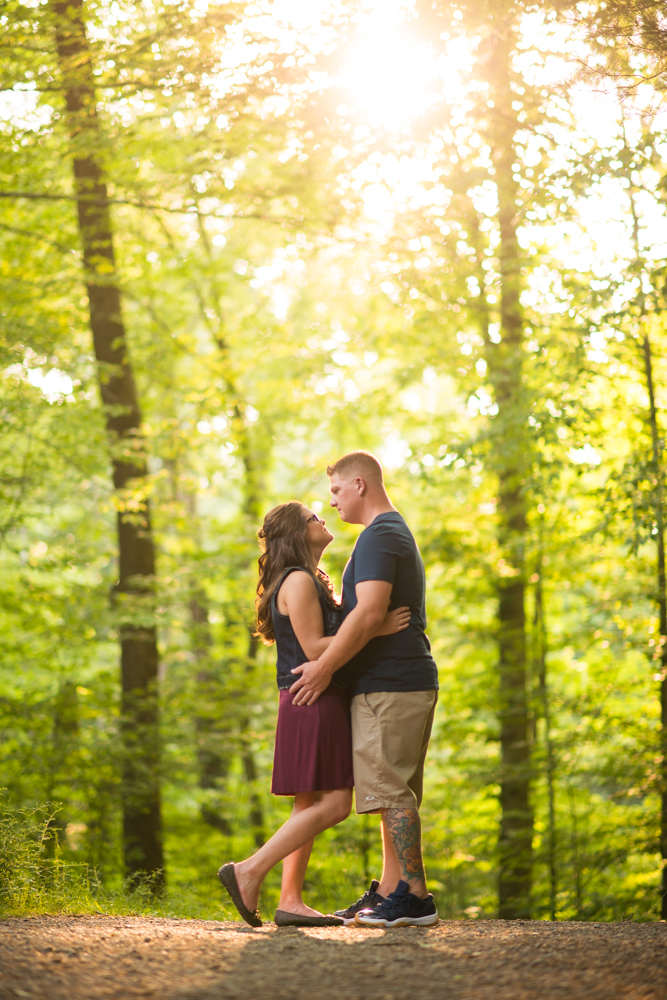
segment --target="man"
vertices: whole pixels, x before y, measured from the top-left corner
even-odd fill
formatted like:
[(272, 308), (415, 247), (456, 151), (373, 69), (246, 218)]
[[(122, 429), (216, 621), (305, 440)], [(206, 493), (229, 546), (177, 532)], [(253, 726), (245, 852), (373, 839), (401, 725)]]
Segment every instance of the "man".
[[(381, 813), (384, 873), (355, 904), (336, 913), (346, 922), (372, 926), (431, 925), (439, 921), (433, 898), (427, 891), (422, 855), (420, 815), (424, 765), (437, 697), (437, 671), (425, 630), (425, 573), (419, 550), (407, 525), (386, 494), (380, 462), (369, 452), (357, 451), (344, 456), (326, 470), (330, 478), (331, 502), (343, 521), (364, 525), (343, 575), (343, 623), (321, 659), (301, 665), (292, 672), (302, 675), (291, 688), (295, 704), (313, 704), (327, 687), (336, 671), (345, 666), (338, 679), (350, 687), (355, 787), (357, 813)], [(368, 640), (390, 607), (410, 606), (411, 618), (407, 631)]]

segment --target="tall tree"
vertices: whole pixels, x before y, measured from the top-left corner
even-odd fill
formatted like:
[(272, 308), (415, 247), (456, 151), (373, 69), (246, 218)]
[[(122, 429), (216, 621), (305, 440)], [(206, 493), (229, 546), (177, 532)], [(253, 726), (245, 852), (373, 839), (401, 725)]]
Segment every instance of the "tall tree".
[[(651, 331), (664, 309), (664, 296), (658, 291), (663, 280), (663, 267), (658, 267), (658, 274), (651, 274), (652, 268), (648, 267), (640, 237), (640, 219), (637, 202), (638, 191), (633, 167), (642, 166), (640, 152), (639, 163), (633, 163), (633, 150), (628, 147), (627, 138), (621, 156), (629, 186), (628, 190), (633, 230), (634, 268), (639, 279), (639, 289), (635, 304), (637, 323), (633, 332), (640, 354), (648, 400), (645, 417), (650, 437), (649, 461), (645, 464), (649, 473), (648, 512), (651, 525), (651, 533), (656, 545), (656, 573), (654, 598), (657, 603), (661, 644), (658, 656), (661, 668), (660, 677), (661, 732), (660, 736), (661, 776), (661, 790), (660, 853), (662, 865), (660, 918), (667, 920), (667, 580), (665, 542), (665, 511), (664, 432), (660, 425), (656, 395), (656, 382), (653, 345)], [(650, 136), (650, 149), (654, 139)], [(647, 297), (646, 288), (651, 290)]]
[[(660, 640), (657, 649), (649, 648), (651, 666), (661, 665), (655, 676), (659, 684), (660, 718), (659, 754), (660, 818), (659, 850), (661, 859), (660, 910), (662, 919), (667, 919), (667, 637), (667, 592), (665, 502), (664, 432), (658, 399), (661, 387), (656, 369), (656, 343), (660, 341), (667, 305), (664, 292), (664, 262), (655, 256), (647, 229), (650, 217), (657, 217), (664, 209), (663, 181), (655, 181), (665, 170), (656, 151), (658, 140), (649, 117), (639, 130), (628, 118), (622, 102), (619, 106), (620, 117), (616, 139), (604, 155), (607, 176), (616, 178), (626, 191), (630, 250), (623, 278), (626, 291), (625, 309), (621, 310), (612, 306), (605, 316), (605, 326), (617, 331), (622, 339), (616, 350), (637, 373), (645, 391), (645, 403), (640, 414), (645, 433), (640, 436), (624, 469), (610, 480), (610, 494), (622, 499), (618, 510), (619, 522), (629, 514), (632, 519), (635, 549), (648, 542), (653, 543), (655, 560), (650, 598), (656, 605)], [(636, 133), (634, 142), (629, 135), (630, 129)]]
[[(118, 203), (151, 212), (151, 204), (167, 201), (164, 210), (199, 216), (198, 193), (207, 188), (209, 213), (226, 222), (236, 214), (281, 220), (294, 215), (304, 180), (314, 167), (305, 153), (286, 165), (281, 157), (294, 124), (276, 126), (278, 115), (259, 107), (264, 96), (273, 96), (283, 83), (303, 82), (308, 72), (294, 65), (294, 53), (278, 52), (286, 37), (269, 37), (244, 21), (231, 44), (247, 44), (244, 66), (223, 64), (228, 27), (238, 24), (242, 12), (234, 3), (214, 5), (205, 14), (187, 0), (154, 8), (128, 2), (120, 19), (82, 1), (60, 0), (42, 11), (12, 3), (4, 47), (12, 54), (5, 67), (8, 86), (27, 75), (37, 93), (56, 94), (55, 125), (62, 100), (89, 304), (89, 314), (111, 455), (118, 516), (119, 580), (113, 591), (121, 642), (125, 865), (129, 876), (148, 871), (160, 888), (162, 865), (158, 771), (157, 639), (154, 610), (155, 562), (145, 451), (136, 381), (131, 367), (125, 316), (131, 315), (113, 227), (119, 223)], [(259, 138), (273, 153), (276, 168), (270, 184), (263, 173), (239, 206), (231, 175), (238, 175), (238, 155), (247, 151), (249, 164)], [(71, 187), (59, 172), (38, 190), (2, 190), (4, 198), (71, 200)], [(161, 121), (180, 142), (179, 150), (155, 127), (154, 100), (165, 114)], [(135, 170), (148, 156), (156, 162), (144, 177)], [(246, 770), (253, 771), (250, 748), (245, 755)], [(51, 143), (61, 131), (45, 128)], [(249, 482), (255, 480), (248, 454)], [(166, 173), (170, 184), (160, 185)]]
[(120, 626), (122, 690), (123, 772), (123, 840), (126, 873), (134, 880), (144, 874), (150, 875), (157, 891), (165, 882), (158, 768), (159, 748), (157, 685), (158, 663), (157, 632), (152, 610), (156, 563), (148, 500), (141, 485), (147, 473), (138, 396), (130, 360), (115, 261), (113, 227), (106, 177), (98, 151), (105, 145), (97, 115), (94, 64), (86, 32), (84, 0), (63, 0), (51, 6), (61, 84), (65, 104), (91, 329), (112, 463), (114, 488), (118, 499), (117, 521), (119, 572), (116, 596)]
[[(239, 456), (242, 470), (242, 488), (241, 527), (245, 544), (242, 572), (247, 573), (255, 557), (255, 533), (262, 516), (262, 502), (265, 491), (264, 475), (270, 456), (269, 436), (261, 432), (261, 424), (256, 435), (264, 446), (261, 450), (255, 442), (246, 415), (247, 406), (244, 402), (225, 333), (225, 322), (222, 310), (222, 290), (213, 265), (210, 245), (205, 230), (201, 227), (202, 239), (211, 276), (208, 298), (199, 286), (198, 297), (202, 311), (202, 316), (219, 351), (219, 371), (230, 413), (231, 437)], [(241, 738), (243, 742), (241, 753), (244, 774), (250, 790), (250, 822), (256, 847), (261, 847), (265, 840), (265, 824), (261, 798), (257, 789), (258, 772), (253, 748), (248, 738), (249, 719), (245, 715), (240, 721)], [(258, 642), (250, 625), (248, 632), (248, 647), (245, 673), (248, 680), (252, 682), (258, 648)], [(207, 301), (211, 304), (206, 308)]]
[(522, 292), (521, 257), (517, 232), (520, 222), (518, 177), (515, 171), (517, 136), (520, 126), (515, 108), (516, 80), (511, 61), (518, 37), (515, 6), (495, 4), (477, 63), (489, 84), (490, 110), (487, 133), (494, 167), (498, 206), (500, 297), (500, 343), (488, 342), (486, 355), (499, 413), (492, 422), (492, 463), (498, 477), (498, 539), (502, 562), (498, 582), (498, 624), (500, 695), (500, 738), (502, 759), (499, 894), (499, 916), (509, 919), (530, 916), (533, 821), (529, 796), (531, 759), (528, 699), (526, 689), (525, 551), (527, 531), (527, 493), (530, 470), (530, 446), (527, 433), (528, 408), (523, 375), (524, 343), (524, 320), (520, 297)]
[[(611, 4), (582, 4), (572, 0), (555, 0), (554, 7), (573, 26), (579, 29), (597, 58), (582, 65), (577, 79), (612, 85), (620, 100), (622, 141), (616, 149), (616, 155), (597, 157), (607, 161), (609, 174), (621, 177), (628, 190), (633, 258), (627, 269), (627, 276), (636, 286), (636, 296), (628, 304), (634, 327), (628, 332), (636, 344), (648, 399), (645, 418), (649, 433), (648, 457), (644, 465), (651, 488), (641, 504), (647, 507), (653, 539), (656, 544), (656, 575), (654, 596), (657, 606), (661, 637), (667, 635), (667, 580), (665, 560), (664, 473), (664, 436), (660, 425), (656, 395), (655, 360), (652, 338), (656, 320), (664, 310), (662, 266), (650, 261), (649, 241), (641, 239), (642, 220), (637, 197), (648, 194), (657, 209), (665, 197), (650, 183), (644, 185), (642, 175), (647, 167), (662, 169), (651, 122), (656, 107), (663, 102), (667, 86), (667, 36), (662, 5), (654, 0), (620, 0)], [(667, 639), (653, 657), (661, 660), (660, 702), (661, 708), (661, 800), (660, 853), (662, 861), (661, 890), (661, 917), (667, 920)], [(626, 116), (628, 112), (645, 118), (643, 134), (634, 146), (628, 140)], [(640, 519), (642, 533), (646, 526), (643, 515)]]
[[(530, 917), (533, 821), (530, 799), (531, 753), (529, 700), (526, 683), (527, 661), (525, 598), (528, 490), (531, 476), (531, 444), (527, 429), (531, 403), (525, 375), (525, 319), (520, 297), (525, 286), (526, 256), (519, 245), (518, 232), (526, 213), (526, 195), (520, 186), (521, 143), (525, 141), (526, 118), (540, 119), (539, 101), (515, 68), (514, 61), (520, 30), (521, 4), (480, 2), (464, 6), (427, 1), (417, 5), (423, 31), (447, 41), (452, 33), (476, 36), (475, 89), (470, 93), (464, 132), (488, 150), (488, 166), (481, 166), (478, 155), (468, 149), (468, 159), (457, 146), (454, 126), (443, 128), (451, 135), (445, 151), (452, 164), (445, 171), (452, 196), (447, 218), (458, 218), (460, 237), (468, 242), (462, 262), (473, 284), (464, 299), (475, 316), (495, 406), (489, 425), (487, 463), (497, 482), (496, 516), (498, 555), (496, 566), (499, 720), (500, 751), (499, 916), (509, 919)], [(494, 243), (490, 243), (484, 212), (474, 209), (481, 182), (494, 189), (498, 208), (493, 219)], [(499, 321), (491, 333), (491, 317)]]

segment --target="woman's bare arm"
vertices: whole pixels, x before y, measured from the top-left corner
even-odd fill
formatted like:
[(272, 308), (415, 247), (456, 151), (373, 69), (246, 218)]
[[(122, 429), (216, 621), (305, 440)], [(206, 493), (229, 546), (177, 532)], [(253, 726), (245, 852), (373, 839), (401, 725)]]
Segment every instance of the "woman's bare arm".
[(298, 641), (307, 657), (316, 659), (327, 649), (333, 637), (325, 637), (322, 612), (316, 585), (312, 577), (306, 571), (293, 571), (284, 581), (279, 592), (277, 601), (279, 613), (288, 615)]

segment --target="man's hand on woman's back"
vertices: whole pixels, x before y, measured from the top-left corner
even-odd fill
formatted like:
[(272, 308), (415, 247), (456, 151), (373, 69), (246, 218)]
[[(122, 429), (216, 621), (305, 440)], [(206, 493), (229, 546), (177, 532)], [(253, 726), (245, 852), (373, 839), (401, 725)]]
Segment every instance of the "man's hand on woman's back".
[(294, 695), (293, 705), (313, 705), (330, 684), (332, 672), (319, 660), (307, 662), (293, 669), (292, 673), (301, 675), (290, 688), (290, 692)]

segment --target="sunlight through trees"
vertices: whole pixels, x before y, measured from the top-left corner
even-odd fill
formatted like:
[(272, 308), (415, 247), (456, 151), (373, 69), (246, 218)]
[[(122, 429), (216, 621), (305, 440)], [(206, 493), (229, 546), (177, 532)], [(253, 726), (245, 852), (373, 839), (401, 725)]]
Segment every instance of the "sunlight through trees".
[[(270, 505), (296, 497), (326, 513), (326, 464), (351, 448), (371, 448), (385, 463), (390, 497), (414, 527), (427, 568), (429, 632), (442, 678), (423, 817), (427, 867), (441, 915), (454, 918), (667, 919), (667, 599), (664, 506), (667, 114), (665, 109), (666, 25), (660, 5), (640, 0), (611, 4), (417, 0), (262, 0), (246, 5), (209, 0), (8, 0), (2, 10), (0, 121), (1, 367), (0, 787), (21, 831), (31, 808), (46, 816), (44, 855), (79, 864), (107, 887), (147, 885), (185, 914), (215, 915), (224, 907), (210, 876), (227, 856), (256, 846), (288, 807), (268, 793), (276, 709), (274, 654), (251, 637), (259, 522)], [(309, 873), (311, 894), (326, 911), (350, 898), (381, 862), (377, 830), (362, 817), (353, 817), (319, 839)], [(337, 585), (356, 534), (333, 514), (328, 569)], [(266, 882), (267, 908), (277, 893), (277, 875)]]

